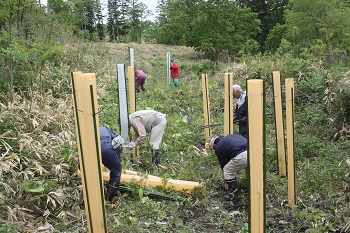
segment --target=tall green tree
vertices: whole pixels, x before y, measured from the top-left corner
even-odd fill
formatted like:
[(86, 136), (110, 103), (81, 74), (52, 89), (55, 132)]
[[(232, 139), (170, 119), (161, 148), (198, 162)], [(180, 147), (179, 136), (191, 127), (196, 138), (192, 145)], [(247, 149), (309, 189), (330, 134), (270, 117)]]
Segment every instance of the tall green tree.
[(287, 10), (286, 15), (287, 28), (286, 39), (292, 42), (295, 54), (298, 54), (306, 48), (318, 49), (314, 51), (325, 58), (325, 59), (330, 67), (336, 57), (340, 58), (344, 54), (349, 54), (350, 50), (350, 9), (349, 4), (342, 0), (316, 0), (311, 2), (306, 0), (290, 0), (290, 8)]
[(97, 39), (97, 35), (99, 34), (97, 25), (101, 20), (101, 14), (102, 16), (101, 8), (99, 0), (70, 0), (74, 5), (73, 9), (74, 9), (72, 13), (77, 20), (77, 26), (79, 27), (82, 32), (82, 37), (85, 39), (91, 40), (95, 40)]
[(98, 35), (98, 39), (100, 40), (104, 40), (106, 35), (103, 19), (102, 9), (101, 4), (99, 0), (96, 0), (96, 5), (95, 10), (96, 8), (95, 17), (96, 15), (95, 20), (96, 30)]
[(124, 36), (124, 41), (126, 41), (126, 37), (129, 26), (127, 23), (128, 19), (127, 15), (129, 11), (131, 6), (130, 4), (131, 4), (130, 0), (108, 0), (108, 11), (107, 22), (108, 26), (107, 27), (110, 38), (110, 41), (117, 42), (121, 42), (121, 36)]
[(158, 27), (156, 35), (156, 39), (157, 43), (173, 45), (185, 45), (185, 40), (187, 33), (189, 21), (189, 16), (187, 13), (188, 10), (184, 0), (170, 0), (168, 1), (159, 1), (157, 7), (159, 14), (157, 18), (157, 23)]
[(71, 2), (66, 1), (62, 0), (48, 0), (47, 3), (47, 8), (50, 14), (57, 22), (58, 23), (66, 27), (72, 28), (72, 29), (77, 26), (78, 20), (72, 13), (75, 11), (74, 6)]
[(147, 5), (137, 0), (132, 0), (131, 7), (129, 13), (129, 21), (131, 25), (131, 41), (136, 42), (141, 42), (142, 40), (142, 35), (144, 31), (145, 27), (144, 23), (146, 19), (146, 17), (150, 15), (150, 11), (147, 6)]
[(207, 1), (198, 1), (194, 6), (197, 13), (196, 15), (192, 15), (190, 26), (191, 30), (187, 36), (187, 45), (193, 47), (197, 50), (205, 52), (208, 57), (217, 62), (225, 58), (235, 56), (242, 52), (256, 52), (257, 48), (257, 44), (254, 38), (259, 31), (259, 21), (255, 13), (251, 12), (251, 10), (244, 7), (242, 8), (235, 2), (227, 0), (209, 0)]
[(7, 89), (10, 94), (10, 99), (12, 99), (12, 92), (19, 91), (34, 90), (38, 88), (42, 90), (49, 77), (44, 77), (42, 73), (44, 66), (56, 58), (52, 54), (57, 54), (58, 49), (55, 44), (63, 36), (57, 32), (53, 32), (57, 29), (61, 33), (64, 29), (55, 26), (57, 21), (52, 20), (52, 14), (48, 13), (43, 7), (37, 4), (36, 0), (23, 1), (19, 0), (10, 1), (6, 4), (7, 8), (3, 9), (4, 15), (1, 19), (2, 25), (2, 35), (0, 39), (0, 56), (2, 60), (0, 68), (0, 89), (4, 90)]
[(270, 31), (275, 25), (280, 24), (285, 24), (285, 10), (288, 4), (288, 0), (239, 0), (241, 7), (249, 7), (253, 12), (257, 13), (259, 19), (261, 23), (260, 24), (261, 31), (257, 34), (255, 39), (258, 41), (260, 47), (260, 51), (264, 52), (266, 49), (265, 43), (267, 38)]

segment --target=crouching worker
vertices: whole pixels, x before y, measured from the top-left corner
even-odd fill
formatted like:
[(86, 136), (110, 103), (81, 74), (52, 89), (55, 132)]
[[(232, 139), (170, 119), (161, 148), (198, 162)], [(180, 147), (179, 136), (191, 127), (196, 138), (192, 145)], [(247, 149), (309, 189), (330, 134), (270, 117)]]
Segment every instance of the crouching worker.
[(107, 185), (106, 200), (111, 201), (117, 192), (117, 188), (120, 184), (122, 167), (120, 160), (120, 144), (115, 142), (116, 136), (113, 131), (109, 129), (104, 127), (100, 127), (100, 138), (102, 157), (102, 161), (103, 165), (107, 167), (110, 171), (110, 179)]
[(243, 169), (245, 169), (247, 165), (247, 139), (237, 134), (232, 134), (221, 138), (217, 136), (213, 136), (210, 141), (210, 146), (214, 149), (224, 175), (225, 183), (229, 192), (228, 195), (223, 196), (227, 200), (232, 200), (235, 198), (235, 194), (238, 190), (237, 178), (236, 177), (237, 173)]
[(136, 87), (136, 91), (139, 92), (141, 88), (143, 90), (141, 91), (146, 91), (145, 87), (145, 83), (147, 75), (141, 70), (137, 70), (135, 71)]
[(152, 152), (153, 156), (152, 161), (154, 163), (158, 166), (160, 163), (160, 158), (159, 147), (163, 137), (166, 125), (166, 115), (162, 113), (152, 110), (142, 110), (133, 113), (129, 115), (129, 124), (133, 128), (135, 132), (135, 136), (129, 144), (130, 148), (133, 148), (143, 143), (146, 137), (146, 133), (150, 133), (149, 141), (152, 146)]

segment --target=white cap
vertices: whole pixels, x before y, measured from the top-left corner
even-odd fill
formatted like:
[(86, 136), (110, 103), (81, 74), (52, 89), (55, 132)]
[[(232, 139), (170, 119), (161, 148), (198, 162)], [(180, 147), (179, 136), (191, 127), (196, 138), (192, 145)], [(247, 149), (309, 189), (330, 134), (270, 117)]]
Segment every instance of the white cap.
[(242, 91), (242, 88), (237, 84), (236, 84), (232, 86), (232, 91)]
[(213, 148), (214, 143), (217, 138), (220, 138), (217, 136), (213, 136), (210, 140), (210, 144), (209, 142), (211, 148), (212, 146)]

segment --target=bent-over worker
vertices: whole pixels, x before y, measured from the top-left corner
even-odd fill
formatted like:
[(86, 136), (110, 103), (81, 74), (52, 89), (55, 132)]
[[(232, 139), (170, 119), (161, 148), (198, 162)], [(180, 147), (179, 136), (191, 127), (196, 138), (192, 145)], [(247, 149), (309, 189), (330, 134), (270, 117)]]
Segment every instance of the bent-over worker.
[(119, 144), (117, 147), (112, 145), (112, 140), (116, 137), (115, 133), (111, 130), (105, 127), (100, 127), (100, 138), (102, 157), (102, 161), (103, 165), (107, 167), (110, 171), (110, 179), (107, 185), (106, 199), (111, 202), (117, 191), (117, 188), (120, 184), (121, 175), (122, 167), (120, 160), (120, 149)]
[(237, 173), (246, 168), (247, 164), (247, 139), (240, 135), (236, 134), (232, 134), (221, 138), (217, 136), (213, 136), (210, 141), (210, 146), (214, 149), (224, 175), (225, 183), (229, 192), (228, 195), (223, 196), (227, 200), (232, 200), (235, 198), (235, 194), (238, 190), (237, 177), (236, 179)]
[(132, 126), (135, 132), (135, 137), (131, 141), (129, 145), (132, 148), (140, 145), (144, 142), (147, 133), (150, 133), (150, 137), (149, 141), (152, 146), (152, 154), (154, 153), (152, 160), (158, 166), (160, 162), (160, 156), (159, 149), (166, 125), (166, 115), (162, 113), (152, 110), (140, 110), (129, 115), (129, 120), (130, 126)]

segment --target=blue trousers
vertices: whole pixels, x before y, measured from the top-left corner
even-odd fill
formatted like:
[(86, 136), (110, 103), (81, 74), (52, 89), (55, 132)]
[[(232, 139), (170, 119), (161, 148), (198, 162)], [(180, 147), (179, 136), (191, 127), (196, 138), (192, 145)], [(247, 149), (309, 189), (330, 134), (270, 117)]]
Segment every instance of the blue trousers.
[(113, 149), (112, 147), (104, 147), (102, 144), (101, 148), (102, 152), (102, 162), (110, 171), (110, 179), (109, 184), (113, 185), (120, 184), (121, 174), (122, 168), (120, 160), (120, 148)]

